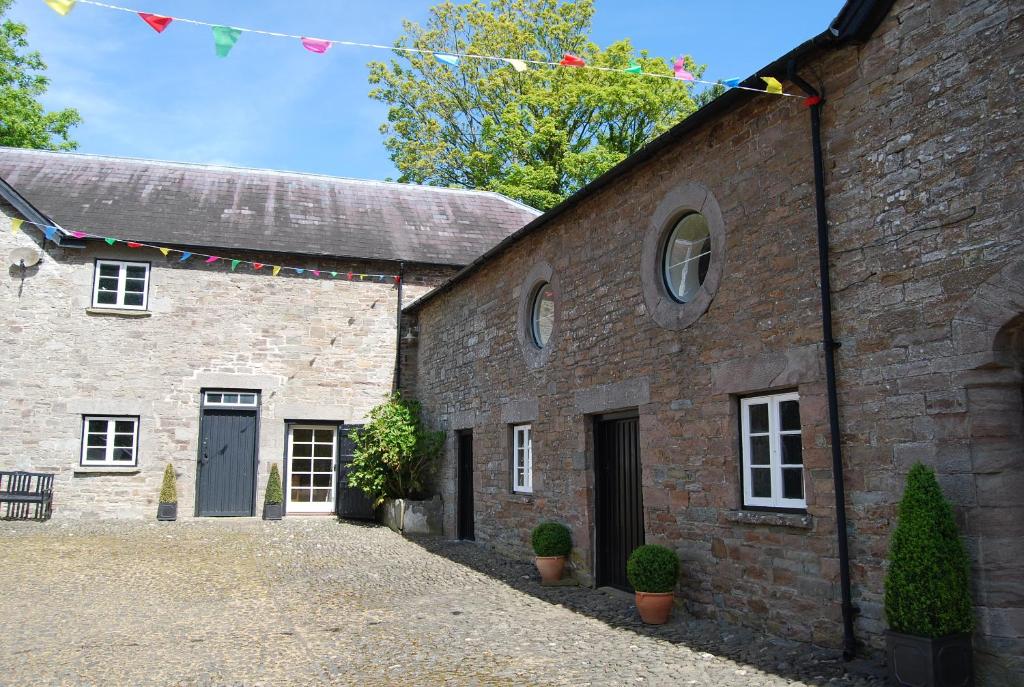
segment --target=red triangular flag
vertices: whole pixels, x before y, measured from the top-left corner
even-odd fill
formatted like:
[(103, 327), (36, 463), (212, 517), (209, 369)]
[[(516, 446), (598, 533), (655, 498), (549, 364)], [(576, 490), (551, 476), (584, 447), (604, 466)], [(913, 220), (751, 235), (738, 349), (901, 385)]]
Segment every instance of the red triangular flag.
[(261, 263), (255, 262), (252, 265), (254, 270), (259, 270), (263, 268), (265, 264)]
[(584, 59), (573, 55), (569, 53), (565, 53), (562, 60), (558, 63), (562, 66), (577, 67), (585, 67), (586, 63)]
[(141, 243), (133, 242), (129, 242), (131, 241), (127, 242), (127, 246), (131, 248), (138, 248), (142, 246), (142, 244)]
[(162, 33), (173, 20), (173, 18), (149, 13), (139, 12), (138, 15), (158, 33)]

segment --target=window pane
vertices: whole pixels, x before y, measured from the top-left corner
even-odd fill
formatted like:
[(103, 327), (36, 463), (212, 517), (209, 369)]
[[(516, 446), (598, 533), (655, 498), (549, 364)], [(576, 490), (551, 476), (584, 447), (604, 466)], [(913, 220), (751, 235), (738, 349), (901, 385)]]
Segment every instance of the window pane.
[(87, 438), (87, 445), (90, 447), (105, 447), (107, 444), (107, 436), (105, 432), (101, 434), (89, 434)]
[(292, 460), (292, 472), (310, 472), (311, 466), (311, 462), (308, 458), (304, 460)]
[(782, 447), (782, 463), (787, 464), (802, 465), (802, 454), (801, 435), (797, 434), (782, 435), (781, 439)]
[(134, 436), (130, 434), (116, 434), (114, 438), (114, 447), (126, 447), (131, 448), (134, 443)]
[(222, 399), (222, 394), (214, 393), (208, 393), (206, 399), (208, 403), (220, 403)]
[(333, 461), (329, 459), (318, 459), (314, 461), (314, 471), (321, 473), (333, 473)]
[(308, 474), (300, 474), (292, 473), (291, 478), (291, 487), (306, 487), (310, 486), (310, 482), (311, 476)]
[(312, 500), (315, 502), (327, 502), (331, 500), (331, 489), (313, 489), (313, 496)]
[(329, 472), (325, 474), (317, 474), (313, 475), (313, 486), (318, 487), (330, 487), (332, 483), (332, 476)]
[(126, 279), (126, 285), (125, 287), (127, 291), (139, 292), (143, 292), (145, 289), (145, 280), (141, 279), (130, 279)]
[(105, 277), (101, 277), (98, 282), (98, 286), (101, 291), (117, 291), (118, 285), (118, 279), (115, 277), (111, 278)]
[(255, 394), (241, 394), (239, 398), (240, 398), (240, 403), (250, 405), (255, 405)]
[(516, 472), (517, 472), (516, 481), (516, 486), (521, 487), (525, 486), (525, 473), (522, 468), (518, 468)]
[(691, 301), (697, 294), (705, 278), (710, 262), (710, 233), (705, 219), (700, 213), (692, 213), (680, 219), (673, 229), (664, 250), (663, 260), (663, 275), (666, 286), (674, 298), (683, 303)]
[(312, 456), (312, 445), (307, 443), (295, 443), (293, 446), (292, 453), (294, 457), (298, 457), (307, 458)]
[(771, 498), (771, 481), (770, 470), (765, 468), (756, 468), (751, 470), (752, 476), (752, 481), (751, 490), (752, 496), (762, 498)]
[(295, 442), (308, 442), (312, 441), (313, 435), (313, 430), (309, 429), (301, 429), (297, 428), (293, 430), (293, 438)]
[(789, 499), (803, 499), (803, 494), (802, 478), (803, 470), (800, 468), (787, 468), (782, 471), (783, 477), (783, 497)]
[(124, 299), (124, 305), (131, 306), (142, 306), (144, 303), (144, 298), (143, 294), (139, 293), (126, 293)]
[(105, 461), (105, 448), (88, 448), (86, 454), (86, 459), (90, 461)]
[(124, 461), (129, 462), (133, 460), (132, 450), (129, 448), (115, 448), (113, 451), (113, 461)]
[(114, 277), (116, 281), (120, 271), (120, 266), (116, 264), (101, 264), (99, 267), (99, 272), (101, 277)]
[(92, 433), (105, 433), (107, 428), (107, 420), (88, 420), (88, 431)]
[(238, 400), (238, 394), (223, 394), (223, 403), (228, 404), (237, 404)]
[(120, 433), (134, 433), (134, 428), (135, 424), (134, 421), (128, 420), (119, 420), (115, 422), (115, 432)]
[(310, 501), (310, 491), (307, 489), (291, 489), (291, 501), (297, 503), (305, 503)]
[(127, 271), (126, 275), (128, 279), (139, 279), (144, 280), (146, 276), (146, 271), (147, 271), (145, 266), (127, 266)]
[(554, 292), (550, 285), (545, 283), (537, 291), (533, 305), (531, 325), (535, 342), (542, 349), (549, 341), (554, 321)]
[(99, 304), (117, 304), (117, 296), (116, 292), (110, 291), (101, 291), (97, 293), (96, 302)]
[(800, 430), (801, 426), (800, 423), (799, 402), (795, 400), (790, 400), (779, 403), (781, 426), (781, 430)]
[(749, 418), (749, 431), (753, 433), (769, 432), (769, 409), (768, 404), (758, 404), (748, 406)]
[(318, 443), (314, 445), (314, 455), (317, 457), (332, 457), (334, 453), (332, 444), (326, 444)]
[(752, 436), (750, 440), (751, 453), (750, 462), (753, 465), (768, 465), (770, 462), (770, 457), (769, 436)]

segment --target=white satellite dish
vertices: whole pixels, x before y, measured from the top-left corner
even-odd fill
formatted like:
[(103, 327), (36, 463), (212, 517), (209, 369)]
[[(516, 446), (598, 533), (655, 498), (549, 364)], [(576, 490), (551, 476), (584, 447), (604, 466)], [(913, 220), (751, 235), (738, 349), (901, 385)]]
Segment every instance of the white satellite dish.
[(41, 256), (37, 250), (27, 247), (23, 247), (12, 250), (9, 257), (10, 262), (13, 266), (25, 268), (33, 266), (39, 263)]

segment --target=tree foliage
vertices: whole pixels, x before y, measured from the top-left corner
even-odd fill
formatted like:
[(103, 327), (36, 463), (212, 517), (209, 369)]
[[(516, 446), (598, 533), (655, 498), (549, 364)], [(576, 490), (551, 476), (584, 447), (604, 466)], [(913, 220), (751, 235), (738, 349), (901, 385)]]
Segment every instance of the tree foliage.
[[(6, 20), (0, 26), (0, 145), (51, 150), (73, 150), (78, 144), (70, 138), (70, 130), (82, 121), (77, 110), (70, 108), (48, 113), (37, 99), (47, 91), (49, 80), (43, 73), (47, 67), (38, 52), (28, 50), (27, 25)], [(0, 0), (0, 16), (6, 14), (14, 0)]]
[(898, 509), (898, 522), (891, 541), (890, 564), (885, 580), (885, 611), (890, 627), (899, 632), (926, 637), (939, 637), (971, 631), (973, 624), (973, 612), (969, 587), (969, 561), (958, 531), (952, 510), (943, 495), (932, 470), (918, 463), (908, 473), (906, 487)]
[(378, 505), (386, 498), (421, 498), (427, 481), (434, 471), (441, 452), (444, 432), (427, 430), (422, 421), (420, 403), (406, 400), (396, 391), (387, 401), (370, 410), (369, 421), (363, 428), (351, 431), (350, 436), (355, 445), (354, 455), (347, 476), (349, 486), (360, 489)]
[[(588, 65), (626, 69), (635, 60), (648, 73), (672, 75), (669, 63), (636, 50), (627, 38), (602, 49), (588, 39), (594, 9), (592, 0), (474, 0), (464, 4), (445, 2), (432, 8), (426, 26), (407, 21), (395, 46), (426, 50), (423, 54), (399, 52), (389, 63), (370, 63), (371, 96), (390, 105), (387, 123), (382, 126), (386, 147), (402, 181), (497, 191), (541, 209), (550, 208), (695, 110), (697, 103), (687, 82), (586, 69), (556, 68), (533, 65), (527, 72), (517, 72), (502, 60), (463, 59), (457, 68), (439, 63), (430, 52), (454, 52), (557, 62), (567, 52), (584, 58)], [(699, 76), (705, 68), (686, 58), (688, 70)]]

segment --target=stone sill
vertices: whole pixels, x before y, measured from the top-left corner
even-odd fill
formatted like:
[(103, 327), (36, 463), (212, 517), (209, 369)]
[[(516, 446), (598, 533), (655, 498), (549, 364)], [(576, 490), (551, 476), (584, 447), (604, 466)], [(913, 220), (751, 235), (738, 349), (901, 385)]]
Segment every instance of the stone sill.
[(536, 496), (536, 492), (511, 492), (507, 495), (512, 499), (521, 503), (532, 504), (534, 501)]
[(809, 514), (785, 513), (762, 511), (733, 510), (725, 512), (725, 518), (732, 522), (745, 524), (775, 526), (809, 530), (813, 528), (813, 518)]
[(78, 466), (73, 470), (73, 474), (78, 475), (97, 475), (101, 474), (118, 475), (132, 475), (141, 473), (141, 468), (136, 466), (132, 467), (125, 467), (85, 466)]
[(131, 318), (147, 318), (152, 316), (152, 312), (147, 310), (140, 310), (113, 308), (102, 308), (90, 307), (86, 309), (86, 313), (91, 315), (109, 316)]

